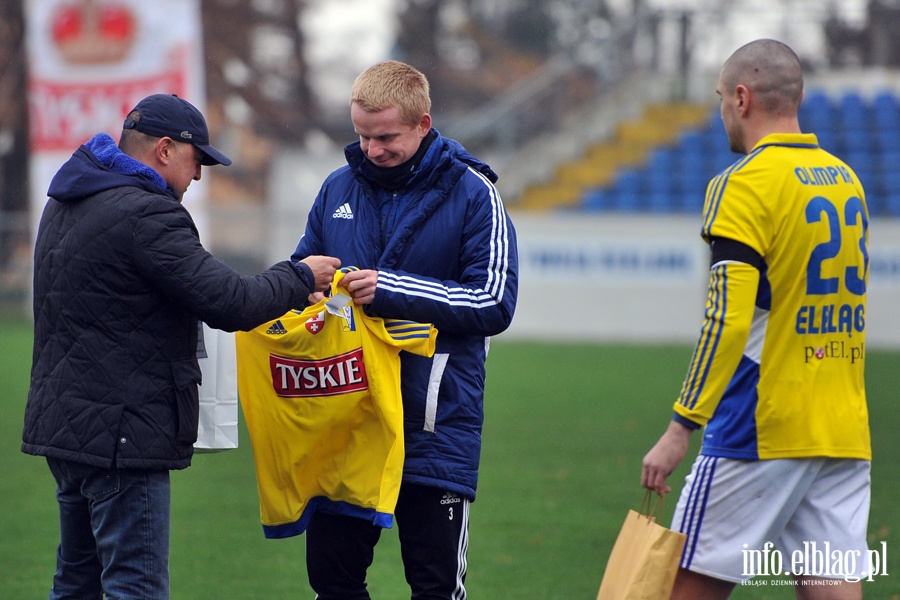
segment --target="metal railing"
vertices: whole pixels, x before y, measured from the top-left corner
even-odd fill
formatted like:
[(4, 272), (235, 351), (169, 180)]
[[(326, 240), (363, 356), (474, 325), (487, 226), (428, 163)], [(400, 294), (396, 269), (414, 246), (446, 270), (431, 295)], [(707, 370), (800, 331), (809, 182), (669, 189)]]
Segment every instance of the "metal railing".
[[(540, 162), (548, 165), (576, 153), (580, 138), (605, 130), (589, 121), (621, 118), (650, 100), (646, 90), (657, 88), (671, 100), (715, 100), (709, 84), (710, 71), (715, 78), (722, 60), (754, 32), (779, 38), (793, 46), (812, 70), (825, 71), (829, 69), (825, 24), (838, 12), (851, 10), (850, 5), (865, 4), (863, 0), (843, 1), (797, 0), (751, 5), (707, 0), (691, 10), (649, 10), (615, 21), (607, 30), (581, 34), (578, 45), (561, 49), (528, 77), (513, 85), (504, 93), (462, 115), (435, 115), (439, 127), (477, 156), (501, 168), (501, 184), (520, 189), (527, 176), (534, 178)], [(28, 294), (32, 256), (29, 214), (0, 211), (0, 301), (18, 302)], [(213, 234), (212, 252), (241, 259), (248, 256), (254, 266), (260, 259), (233, 240), (239, 236)], [(229, 216), (213, 209), (209, 218), (212, 231), (231, 231)], [(851, 15), (837, 15), (855, 28), (865, 26), (865, 8)], [(254, 240), (268, 239), (264, 232), (247, 231)], [(570, 138), (567, 144), (546, 142), (549, 137)], [(270, 205), (269, 212), (283, 209)], [(270, 214), (271, 220), (278, 222), (277, 215)]]

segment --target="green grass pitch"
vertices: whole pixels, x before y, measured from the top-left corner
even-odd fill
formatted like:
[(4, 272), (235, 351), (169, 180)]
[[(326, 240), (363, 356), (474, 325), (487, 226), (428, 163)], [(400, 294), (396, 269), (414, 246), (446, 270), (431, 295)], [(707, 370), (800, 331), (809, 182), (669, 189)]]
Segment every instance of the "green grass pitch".
[[(473, 600), (595, 599), (608, 555), (627, 509), (637, 507), (643, 494), (639, 484), (641, 459), (665, 427), (691, 353), (688, 346), (603, 345), (527, 343), (497, 338), (489, 356), (483, 455), (479, 491), (471, 512), (468, 591)], [(192, 468), (174, 473), (171, 558), (172, 596), (176, 600), (313, 599), (306, 582), (303, 537), (267, 541), (262, 535), (249, 441), (244, 428), (239, 450), (195, 457)], [(19, 320), (0, 321), (0, 583), (1, 597), (24, 599), (47, 598), (54, 567), (58, 525), (53, 481), (43, 460), (20, 453), (21, 431), (31, 357), (31, 326)], [(872, 351), (868, 354), (867, 375), (874, 451), (870, 546), (887, 545), (887, 574), (864, 586), (865, 597), (877, 600), (900, 600), (900, 437), (897, 433), (900, 352)], [(368, 578), (373, 599), (393, 600), (409, 596), (400, 564), (396, 530), (385, 530)], [(772, 585), (737, 587), (732, 599), (793, 599), (791, 587)], [(687, 459), (672, 480), (677, 492), (689, 463)], [(664, 523), (669, 523), (676, 496), (666, 498)]]

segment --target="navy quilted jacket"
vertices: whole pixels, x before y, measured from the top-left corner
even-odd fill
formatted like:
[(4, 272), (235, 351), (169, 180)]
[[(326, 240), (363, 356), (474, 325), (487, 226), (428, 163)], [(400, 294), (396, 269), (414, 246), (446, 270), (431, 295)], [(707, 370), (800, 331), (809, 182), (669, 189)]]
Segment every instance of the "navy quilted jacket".
[(358, 142), (346, 146), (347, 165), (335, 171), (325, 180), (310, 212), (304, 236), (300, 240), (293, 258), (325, 253), (340, 258), (342, 265), (378, 270), (376, 297), (366, 311), (375, 316), (407, 319), (434, 324), (438, 330), (436, 353), (430, 358), (401, 353), (406, 452), (403, 480), (441, 488), (475, 499), (480, 455), (486, 361), (490, 336), (501, 333), (510, 325), (516, 306), (518, 266), (515, 231), (493, 183), (498, 179), (488, 166), (468, 154), (459, 142), (437, 135), (416, 171), (398, 192), (392, 193), (375, 184)]
[(199, 319), (220, 330), (250, 329), (307, 303), (312, 273), (283, 261), (256, 277), (243, 277), (204, 250), (190, 215), (156, 172), (120, 152), (109, 135), (99, 134), (79, 149), (54, 177), (36, 241), (34, 273), (34, 308), (35, 330), (31, 384), (26, 408), (22, 450), (26, 453), (66, 459), (105, 468), (118, 467), (177, 469), (189, 466), (197, 434), (199, 366), (196, 360)]

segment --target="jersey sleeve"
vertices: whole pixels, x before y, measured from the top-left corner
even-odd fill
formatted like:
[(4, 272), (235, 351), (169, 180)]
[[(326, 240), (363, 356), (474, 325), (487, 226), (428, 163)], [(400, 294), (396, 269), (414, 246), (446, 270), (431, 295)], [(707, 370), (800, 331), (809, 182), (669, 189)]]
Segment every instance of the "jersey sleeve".
[(377, 319), (365, 318), (371, 332), (377, 337), (389, 345), (394, 347), (417, 355), (429, 357), (433, 355), (436, 347), (437, 329), (431, 324), (418, 323), (413, 321), (392, 319)]
[(759, 269), (744, 262), (726, 261), (713, 265), (710, 272), (704, 322), (689, 367), (680, 395), (674, 406), (676, 416), (698, 425), (705, 425), (712, 416), (738, 366), (748, 341), (755, 309), (755, 302), (760, 276)]
[(702, 236), (711, 245), (712, 263), (709, 275), (707, 300), (703, 324), (680, 395), (674, 406), (675, 419), (688, 426), (703, 426), (710, 420), (737, 369), (749, 338), (755, 310), (763, 255), (771, 243), (772, 233), (764, 216), (765, 207), (754, 190), (756, 176), (747, 163), (747, 157), (713, 179), (708, 186), (704, 208)]

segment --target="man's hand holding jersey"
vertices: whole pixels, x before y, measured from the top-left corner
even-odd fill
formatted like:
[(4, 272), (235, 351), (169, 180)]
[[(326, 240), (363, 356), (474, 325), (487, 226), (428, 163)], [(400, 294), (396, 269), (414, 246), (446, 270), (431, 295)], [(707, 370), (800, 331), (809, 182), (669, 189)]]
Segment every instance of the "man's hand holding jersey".
[(357, 305), (371, 304), (374, 300), (378, 277), (377, 271), (369, 269), (363, 270), (351, 271), (345, 274), (339, 285), (345, 289)]
[(315, 280), (314, 284), (314, 288), (317, 294), (323, 292), (329, 288), (336, 272), (340, 265), (340, 260), (334, 257), (314, 255), (305, 258), (299, 262), (306, 264), (311, 270)]

